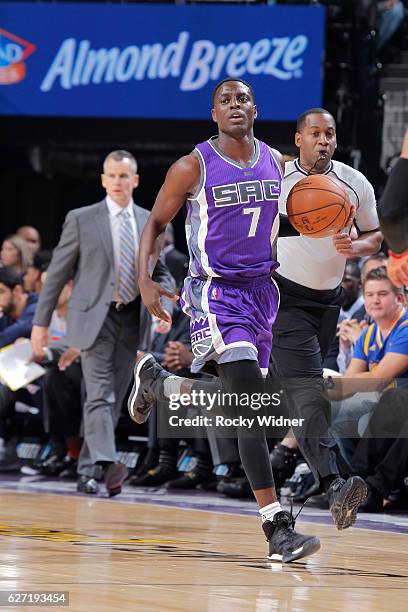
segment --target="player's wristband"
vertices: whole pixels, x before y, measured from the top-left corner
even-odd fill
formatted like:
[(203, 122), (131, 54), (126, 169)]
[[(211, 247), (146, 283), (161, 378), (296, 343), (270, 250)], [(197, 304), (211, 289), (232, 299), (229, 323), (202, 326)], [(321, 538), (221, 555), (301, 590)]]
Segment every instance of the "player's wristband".
[(406, 250), (400, 253), (396, 253), (389, 249), (388, 254), (392, 259), (394, 259), (398, 260), (403, 258), (408, 257), (408, 247)]

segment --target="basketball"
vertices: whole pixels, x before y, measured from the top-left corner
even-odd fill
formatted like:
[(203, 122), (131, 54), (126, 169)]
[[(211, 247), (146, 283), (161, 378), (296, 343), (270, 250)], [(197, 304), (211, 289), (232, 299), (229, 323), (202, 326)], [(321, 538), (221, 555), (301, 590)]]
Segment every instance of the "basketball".
[(325, 175), (315, 174), (306, 177), (295, 184), (288, 195), (287, 202), (287, 213), (289, 220), (293, 226), (300, 234), (315, 238), (327, 237), (335, 234), (344, 228), (350, 213), (351, 203), (347, 193), (340, 182)]

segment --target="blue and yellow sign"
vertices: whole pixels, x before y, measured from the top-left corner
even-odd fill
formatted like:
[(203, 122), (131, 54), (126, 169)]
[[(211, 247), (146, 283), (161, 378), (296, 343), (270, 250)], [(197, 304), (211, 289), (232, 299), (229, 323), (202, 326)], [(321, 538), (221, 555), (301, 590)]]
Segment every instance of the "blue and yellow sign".
[(249, 81), (254, 88), (260, 120), (291, 120), (307, 108), (320, 105), (322, 93), (322, 67), (325, 9), (320, 6), (202, 6), (105, 4), (23, 3), (2, 3), (0, 23), (0, 114), (25, 115), (117, 117), (193, 119), (209, 118), (212, 87), (225, 77), (238, 77)]

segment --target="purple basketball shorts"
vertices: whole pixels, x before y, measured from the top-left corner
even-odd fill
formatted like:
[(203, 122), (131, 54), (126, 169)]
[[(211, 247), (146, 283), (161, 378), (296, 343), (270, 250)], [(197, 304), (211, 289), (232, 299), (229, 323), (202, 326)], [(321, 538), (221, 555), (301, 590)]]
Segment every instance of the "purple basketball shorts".
[(202, 279), (188, 276), (185, 280), (181, 300), (183, 311), (191, 317), (190, 327), (192, 347), (194, 358), (191, 368), (191, 372), (198, 372), (203, 366), (205, 362), (212, 361), (223, 363), (248, 359), (257, 361), (263, 373), (267, 372), (272, 346), (272, 326), (276, 318), (279, 305), (279, 291), (275, 283), (269, 276), (230, 282), (215, 278)]

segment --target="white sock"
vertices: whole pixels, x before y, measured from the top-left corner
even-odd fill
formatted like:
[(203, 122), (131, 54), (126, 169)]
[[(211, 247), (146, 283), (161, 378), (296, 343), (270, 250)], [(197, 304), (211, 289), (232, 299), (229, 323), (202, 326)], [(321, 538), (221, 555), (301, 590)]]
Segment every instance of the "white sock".
[(165, 379), (163, 387), (164, 392), (164, 396), (168, 398), (172, 395), (181, 395), (181, 386), (185, 379), (185, 378), (177, 376), (170, 376)]
[(259, 512), (261, 514), (262, 522), (263, 523), (267, 520), (272, 521), (274, 516), (279, 512), (283, 511), (283, 510), (279, 502), (277, 502), (279, 501), (272, 503), (260, 509)]

